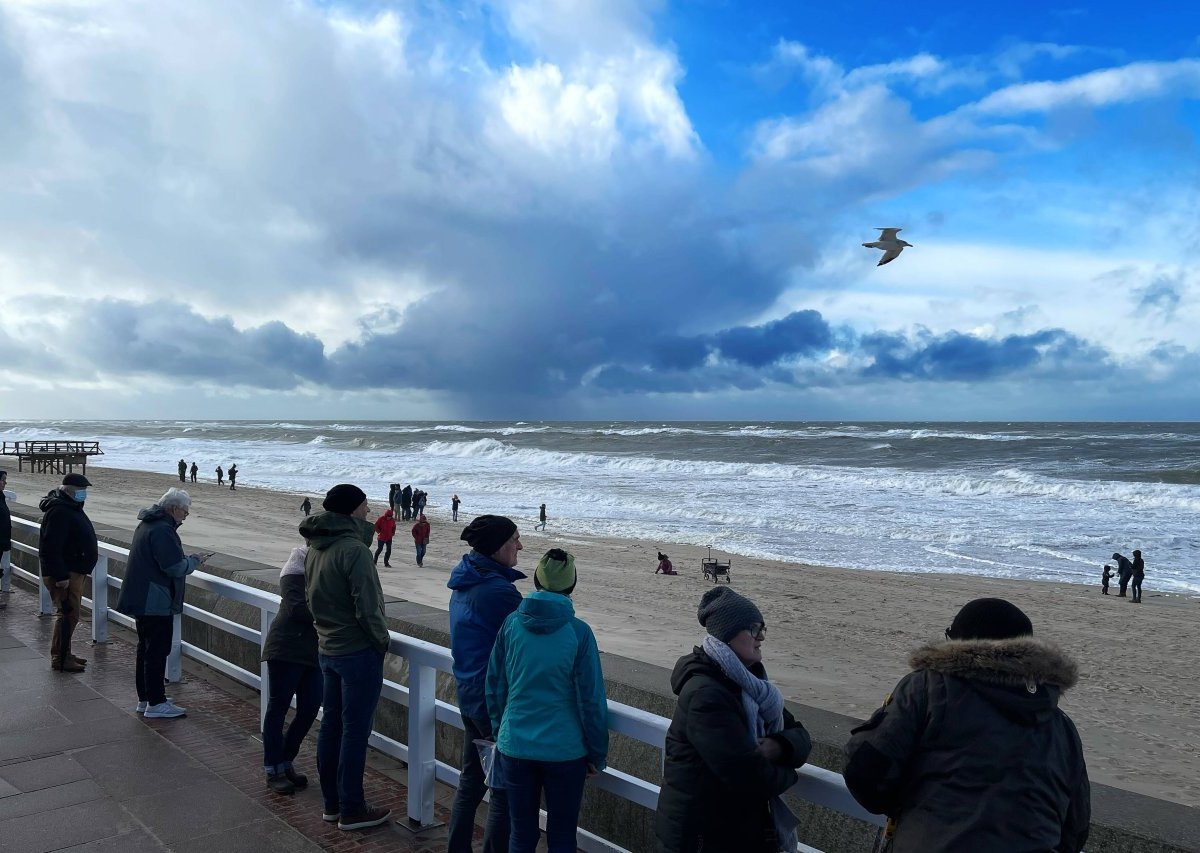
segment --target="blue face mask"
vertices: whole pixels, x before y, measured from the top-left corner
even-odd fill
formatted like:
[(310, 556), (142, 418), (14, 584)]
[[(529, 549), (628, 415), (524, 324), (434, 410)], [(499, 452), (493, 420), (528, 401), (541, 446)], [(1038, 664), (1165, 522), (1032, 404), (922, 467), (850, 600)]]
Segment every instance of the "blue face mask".
[(86, 488), (80, 488), (76, 490), (74, 496), (74, 500), (82, 504), (86, 499)]

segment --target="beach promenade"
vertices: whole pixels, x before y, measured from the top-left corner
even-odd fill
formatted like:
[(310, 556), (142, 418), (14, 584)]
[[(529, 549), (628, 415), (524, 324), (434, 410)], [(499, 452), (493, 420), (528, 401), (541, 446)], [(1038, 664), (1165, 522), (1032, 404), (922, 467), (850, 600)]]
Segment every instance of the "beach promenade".
[[(51, 851), (133, 853), (168, 851), (175, 853), (306, 853), (325, 850), (370, 853), (445, 853), (445, 828), (432, 829), (416, 836), (392, 822), (371, 831), (347, 833), (321, 819), (321, 801), (315, 778), (314, 737), (308, 738), (296, 765), (312, 779), (309, 789), (287, 798), (270, 792), (263, 783), (256, 694), (195, 663), (185, 662), (183, 681), (168, 688), (172, 696), (190, 711), (188, 717), (172, 720), (145, 720), (135, 714), (132, 678), (134, 648), (125, 631), (115, 628), (108, 644), (93, 646), (79, 640), (75, 652), (89, 659), (88, 671), (75, 676), (51, 671), (47, 654), (53, 619), (38, 618), (38, 597), (26, 589), (15, 586), (9, 607), (0, 611), (0, 849), (9, 853), (47, 853)], [(395, 817), (403, 818), (407, 795), (400, 764), (372, 751), (365, 781), (369, 801), (392, 808)], [(436, 815), (444, 823), (452, 789), (439, 785)], [(77, 636), (86, 636), (86, 617)]]

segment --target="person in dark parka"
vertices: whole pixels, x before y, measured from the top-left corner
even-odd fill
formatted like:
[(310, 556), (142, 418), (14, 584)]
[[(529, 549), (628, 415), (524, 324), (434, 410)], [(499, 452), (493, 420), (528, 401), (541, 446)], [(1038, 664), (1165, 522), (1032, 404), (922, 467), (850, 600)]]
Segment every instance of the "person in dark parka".
[(662, 853), (768, 853), (795, 848), (794, 819), (779, 797), (798, 780), (797, 768), (804, 764), (811, 750), (810, 736), (785, 708), (779, 690), (767, 680), (760, 650), (766, 631), (761, 611), (750, 601), (724, 585), (708, 591), (701, 600), (697, 617), (708, 632), (701, 645), (678, 660), (671, 677), (672, 690), (679, 697), (666, 738), (664, 774), (656, 818), (656, 832)]
[(1131, 582), (1132, 599), (1133, 603), (1141, 603), (1142, 599), (1142, 585), (1145, 573), (1145, 565), (1140, 550), (1133, 550), (1133, 560), (1131, 564)]
[(1077, 664), (1055, 646), (1032, 636), (1032, 623), (1022, 611), (1003, 599), (988, 598), (971, 601), (957, 614), (945, 640), (919, 649), (909, 658), (913, 671), (901, 680), (882, 706), (867, 722), (854, 729), (846, 748), (845, 783), (856, 800), (871, 812), (888, 816), (889, 853), (1078, 853), (1089, 837), (1090, 789), (1080, 738), (1071, 719), (1057, 707), (1061, 693), (1077, 683)]
[(38, 503), (43, 515), (40, 525), (38, 551), (42, 580), (56, 608), (56, 619), (51, 642), (51, 667), (59, 671), (76, 673), (84, 671), (86, 660), (76, 657), (71, 651), (71, 639), (78, 622), (84, 584), (93, 571), (98, 559), (98, 545), (95, 530), (83, 507), (90, 482), (83, 474), (69, 473), (63, 478), (61, 487), (51, 491)]
[(1134, 572), (1133, 565), (1129, 559), (1119, 553), (1114, 553), (1111, 558), (1116, 561), (1118, 569), (1119, 591), (1118, 595), (1121, 597), (1127, 597), (1127, 587)]

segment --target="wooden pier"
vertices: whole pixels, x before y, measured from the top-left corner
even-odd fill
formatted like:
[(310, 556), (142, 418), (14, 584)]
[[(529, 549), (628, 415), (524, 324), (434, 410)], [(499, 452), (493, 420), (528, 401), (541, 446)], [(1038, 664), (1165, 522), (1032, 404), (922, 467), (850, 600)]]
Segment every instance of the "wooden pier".
[(55, 473), (62, 474), (73, 473), (76, 466), (81, 466), (81, 473), (86, 474), (88, 456), (103, 455), (98, 441), (50, 440), (25, 440), (27, 441), (4, 442), (0, 447), (0, 456), (16, 456), (18, 460), (18, 471), (23, 471), (26, 463), (30, 465), (30, 473)]

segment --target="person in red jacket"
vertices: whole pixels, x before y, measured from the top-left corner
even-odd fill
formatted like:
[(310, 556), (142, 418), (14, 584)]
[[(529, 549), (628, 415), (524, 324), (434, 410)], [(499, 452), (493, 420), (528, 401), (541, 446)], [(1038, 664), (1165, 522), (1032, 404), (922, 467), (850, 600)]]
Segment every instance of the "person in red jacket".
[(384, 567), (390, 567), (390, 559), (392, 548), (392, 543), (396, 529), (396, 522), (393, 512), (389, 508), (374, 524), (378, 540), (378, 544), (374, 557), (374, 563), (378, 564), (380, 553), (384, 553)]
[(425, 515), (421, 513), (417, 521), (412, 527), (412, 535), (414, 539), (416, 550), (416, 562), (419, 567), (423, 565), (423, 561), (430, 535), (430, 527)]

